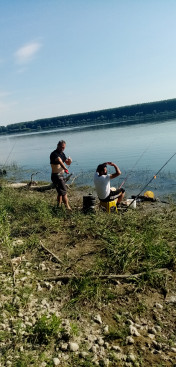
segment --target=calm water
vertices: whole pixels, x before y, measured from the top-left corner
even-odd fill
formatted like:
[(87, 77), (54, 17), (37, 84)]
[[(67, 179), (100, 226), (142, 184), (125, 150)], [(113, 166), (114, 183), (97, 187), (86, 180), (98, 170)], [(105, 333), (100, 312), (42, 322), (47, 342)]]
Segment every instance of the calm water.
[[(70, 172), (77, 176), (75, 183), (93, 185), (93, 174), (98, 164), (107, 161), (112, 161), (118, 164), (122, 172), (121, 177), (113, 181), (113, 185), (120, 185), (126, 176), (130, 173), (129, 177), (124, 185), (128, 194), (137, 194), (142, 188), (161, 167), (176, 151), (176, 120), (167, 122), (140, 124), (128, 126), (107, 125), (96, 128), (68, 129), (66, 130), (60, 129), (53, 131), (10, 136), (0, 136), (0, 162), (1, 166), (8, 166), (8, 178), (17, 181), (26, 179), (30, 180), (31, 173), (37, 173), (34, 177), (35, 180), (39, 180), (50, 181), (50, 172), (49, 155), (56, 147), (58, 140), (63, 139), (67, 142), (65, 153), (73, 158), (73, 162), (70, 168)], [(151, 184), (147, 189), (152, 189), (157, 197), (169, 194), (176, 197), (176, 155), (174, 157)]]

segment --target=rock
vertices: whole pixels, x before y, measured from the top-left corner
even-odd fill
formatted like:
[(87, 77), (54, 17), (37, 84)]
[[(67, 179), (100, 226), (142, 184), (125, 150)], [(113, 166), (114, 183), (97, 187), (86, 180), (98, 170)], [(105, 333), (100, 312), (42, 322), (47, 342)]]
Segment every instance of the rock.
[(174, 295), (171, 296), (166, 299), (166, 303), (171, 303), (175, 304), (176, 302), (176, 296)]
[(107, 325), (106, 324), (103, 331), (106, 336), (109, 332), (109, 326)]
[(120, 347), (116, 345), (112, 345), (112, 349), (120, 353), (121, 352), (122, 352), (121, 348)]
[(134, 354), (130, 353), (127, 357), (127, 362), (135, 362), (136, 358), (136, 356)]
[(98, 338), (94, 335), (91, 334), (87, 336), (87, 339), (91, 342), (95, 342), (97, 339)]
[(155, 338), (155, 334), (150, 334), (149, 332), (148, 337), (153, 340)]
[(66, 343), (61, 343), (60, 348), (62, 351), (66, 351), (68, 348), (68, 344)]
[(137, 330), (137, 328), (132, 325), (130, 325), (129, 330), (131, 335), (138, 336), (140, 336), (140, 334)]
[(104, 342), (103, 338), (99, 337), (98, 336), (97, 341), (98, 345), (102, 346), (103, 344), (104, 346)]
[(157, 309), (161, 309), (162, 311), (163, 307), (160, 303), (155, 303), (154, 305)]
[(39, 269), (43, 271), (46, 270), (46, 265), (44, 263), (40, 263), (42, 264), (39, 264)]
[(53, 358), (54, 367), (55, 366), (59, 366), (60, 362), (59, 358)]
[(102, 320), (100, 315), (98, 314), (94, 316), (94, 321), (98, 323), (98, 324), (102, 324)]
[(99, 348), (98, 349), (98, 345), (92, 345), (91, 350), (93, 353), (96, 353)]
[(155, 341), (152, 342), (154, 343), (152, 343), (155, 349), (157, 350), (161, 350), (162, 347), (161, 344)]
[(122, 353), (118, 353), (114, 352), (113, 356), (114, 355), (115, 360), (119, 361), (124, 360), (122, 361), (126, 361), (127, 357), (126, 355)]
[(99, 351), (99, 356), (103, 357), (104, 355), (105, 357), (105, 350), (103, 346), (100, 346)]
[(39, 292), (43, 290), (41, 286), (40, 285), (39, 283), (37, 286), (37, 291), (39, 291)]
[(127, 319), (127, 323), (130, 325), (134, 325), (134, 323), (131, 319)]
[(157, 332), (156, 330), (153, 326), (152, 328), (148, 328), (148, 333), (151, 334), (155, 334), (156, 336)]
[(74, 342), (70, 342), (69, 345), (69, 347), (70, 351), (75, 352), (79, 350), (79, 346), (78, 343)]
[(89, 355), (88, 352), (84, 351), (82, 351), (81, 353), (80, 351), (80, 356), (81, 358), (85, 358)]
[(104, 345), (105, 348), (108, 349), (110, 348), (110, 346), (109, 342), (105, 342)]
[(132, 336), (128, 336), (126, 339), (126, 344), (134, 344), (134, 338), (133, 340)]
[(174, 347), (172, 347), (171, 350), (172, 352), (176, 353), (176, 348)]

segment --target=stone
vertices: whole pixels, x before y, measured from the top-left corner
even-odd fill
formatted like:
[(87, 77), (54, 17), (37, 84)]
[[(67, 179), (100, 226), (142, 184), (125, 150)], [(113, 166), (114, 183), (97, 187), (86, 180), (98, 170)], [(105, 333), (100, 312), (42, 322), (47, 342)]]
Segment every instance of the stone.
[(112, 345), (112, 349), (120, 353), (121, 352), (122, 352), (121, 348), (117, 345)]
[(176, 296), (174, 295), (171, 296), (166, 299), (166, 303), (171, 303), (175, 304), (176, 302)]
[(137, 329), (137, 328), (132, 325), (130, 325), (129, 330), (131, 335), (138, 336), (140, 336), (140, 334)]
[(104, 346), (104, 342), (103, 338), (99, 337), (98, 336), (97, 341), (98, 345), (102, 346), (103, 344)]
[(135, 362), (136, 358), (134, 354), (132, 353), (130, 353), (127, 357), (127, 361), (130, 362)]
[(148, 337), (153, 340), (155, 338), (155, 334), (150, 334), (149, 332)]
[(88, 352), (84, 351), (81, 351), (80, 353), (80, 357), (83, 358), (85, 358), (89, 355)]
[(70, 342), (69, 345), (69, 347), (70, 351), (75, 352), (79, 350), (79, 346), (78, 343), (74, 342)]
[(68, 348), (68, 344), (66, 343), (61, 343), (60, 348), (62, 351), (66, 351)]
[(98, 314), (94, 316), (94, 321), (98, 323), (98, 324), (102, 324), (102, 320), (100, 315)]
[(134, 344), (134, 338), (133, 340), (132, 336), (128, 336), (126, 339), (126, 343), (129, 344)]
[(109, 326), (107, 325), (105, 325), (104, 330), (103, 330), (105, 335), (109, 333)]
[(87, 336), (87, 339), (91, 342), (95, 342), (97, 339), (98, 338), (94, 335), (91, 334)]
[(91, 350), (93, 353), (96, 353), (98, 349), (98, 345), (92, 345)]
[(55, 366), (59, 366), (60, 362), (59, 358), (53, 358), (54, 367)]
[(157, 309), (161, 309), (162, 311), (163, 307), (160, 303), (155, 303), (154, 305)]

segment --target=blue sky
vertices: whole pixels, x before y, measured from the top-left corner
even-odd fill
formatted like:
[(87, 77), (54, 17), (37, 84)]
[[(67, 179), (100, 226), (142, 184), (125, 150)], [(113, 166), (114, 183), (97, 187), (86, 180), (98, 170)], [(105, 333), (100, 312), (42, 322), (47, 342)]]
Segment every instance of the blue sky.
[(176, 23), (175, 19), (176, 9), (176, 0), (12, 0), (0, 0), (0, 27), (1, 31), (0, 56), (0, 125), (33, 120), (40, 118), (51, 117), (110, 108), (138, 103), (162, 100), (176, 97)]

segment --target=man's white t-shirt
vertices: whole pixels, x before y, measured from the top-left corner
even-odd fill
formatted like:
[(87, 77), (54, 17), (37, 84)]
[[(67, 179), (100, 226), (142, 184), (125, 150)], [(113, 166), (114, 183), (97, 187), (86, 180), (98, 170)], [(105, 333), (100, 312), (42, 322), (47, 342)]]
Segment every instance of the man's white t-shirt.
[(105, 199), (109, 196), (110, 192), (110, 174), (98, 176), (100, 175), (96, 172), (94, 176), (94, 182), (96, 191), (99, 198), (100, 199)]

